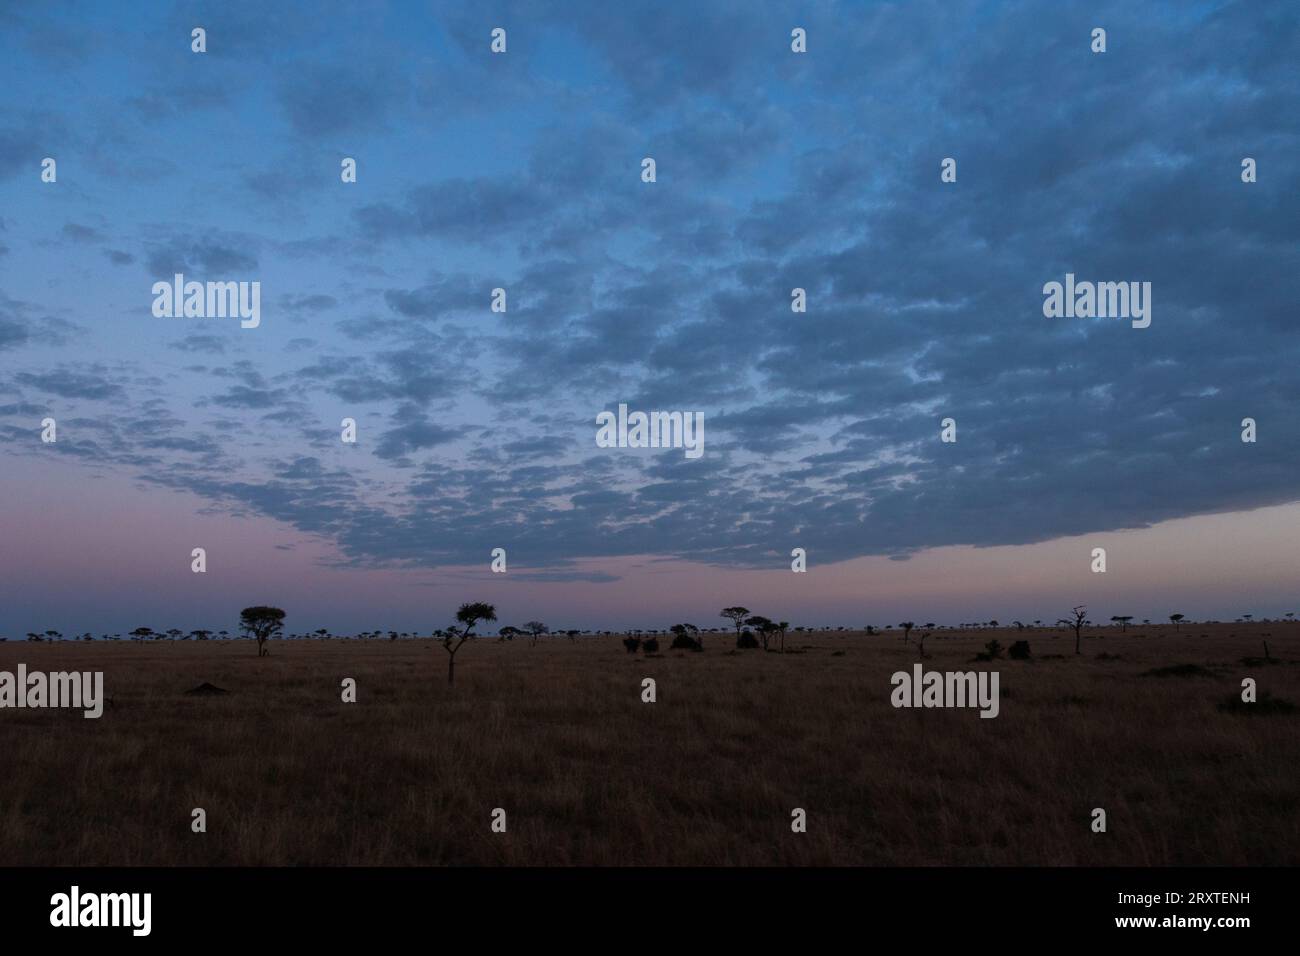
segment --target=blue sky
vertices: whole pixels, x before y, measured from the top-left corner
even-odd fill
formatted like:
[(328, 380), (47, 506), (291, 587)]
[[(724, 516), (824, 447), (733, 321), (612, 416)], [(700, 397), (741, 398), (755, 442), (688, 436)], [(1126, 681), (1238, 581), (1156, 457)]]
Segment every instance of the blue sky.
[[(299, 625), (441, 626), (456, 603), (486, 591), (523, 619), (533, 606), (580, 627), (673, 620), (776, 593), (786, 618), (861, 624), (949, 588), (951, 621), (969, 604), (1030, 606), (1042, 618), (1101, 586), (1089, 576), (1015, 586), (1054, 541), (1085, 555), (1103, 536), (1150, 528), (1141, 574), (1120, 557), (1112, 586), (1157, 617), (1196, 573), (1219, 586), (1185, 595), (1202, 614), (1235, 617), (1242, 594), (1279, 614), (1290, 599), (1274, 575), (1294, 554), (1281, 533), (1296, 516), (1300, 269), (1300, 10), (1292, 3), (723, 3), (0, 4), (0, 472), (6, 580), (0, 631), (220, 625), (224, 609), (292, 597)], [(618, 405), (705, 413), (706, 455), (595, 448), (595, 414)], [(261, 282), (262, 326), (244, 331), (235, 320), (154, 318), (150, 288), (177, 270), (194, 279)], [(1044, 318), (1041, 286), (1069, 272), (1088, 279), (1153, 283), (1153, 324)], [(1226, 532), (1251, 566), (1215, 577), (1216, 545)], [(1242, 517), (1193, 534), (1160, 528), (1214, 514)], [(208, 542), (213, 570), (189, 578), (189, 548)], [(485, 573), (491, 548), (507, 548), (509, 585)], [(814, 572), (790, 576), (790, 548), (807, 548)], [(936, 549), (965, 549), (940, 571), (921, 560)], [(59, 420), (58, 443), (39, 443), (43, 417)], [(357, 445), (339, 442), (339, 421), (359, 421)], [(939, 420), (957, 419), (958, 442), (939, 443)], [(507, 54), (489, 53), (490, 30), (507, 29)], [(794, 26), (808, 30), (808, 54), (789, 51)], [(58, 183), (39, 181), (44, 156), (58, 159)], [(939, 182), (942, 158), (958, 159), (957, 183)], [(808, 313), (790, 312), (794, 286), (808, 289)], [(507, 289), (508, 312), (488, 311), (493, 287)], [(340, 182), (341, 158), (357, 159), (358, 182)], [(1245, 416), (1259, 422), (1259, 442), (1239, 441)], [(1107, 53), (1089, 51), (1094, 26), (1107, 28)], [(1258, 161), (1258, 183), (1240, 182), (1244, 156)], [(190, 52), (193, 27), (206, 28), (208, 53)], [(656, 158), (658, 182), (640, 182), (644, 156)], [(992, 575), (991, 553), (1023, 551)]]

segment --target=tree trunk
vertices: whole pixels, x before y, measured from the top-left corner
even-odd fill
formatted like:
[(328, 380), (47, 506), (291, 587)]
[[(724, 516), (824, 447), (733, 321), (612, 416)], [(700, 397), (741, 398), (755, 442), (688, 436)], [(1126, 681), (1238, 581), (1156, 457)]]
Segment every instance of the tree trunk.
[(449, 658), (449, 670), (448, 672), (449, 686), (454, 685), (454, 652)]

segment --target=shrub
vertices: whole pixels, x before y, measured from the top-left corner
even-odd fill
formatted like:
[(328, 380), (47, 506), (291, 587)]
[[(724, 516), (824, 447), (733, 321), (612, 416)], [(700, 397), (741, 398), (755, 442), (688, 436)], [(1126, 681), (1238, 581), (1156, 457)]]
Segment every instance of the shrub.
[(1030, 659), (1031, 655), (1030, 647), (1027, 640), (1017, 640), (1011, 646), (1008, 653), (1010, 658), (1018, 660), (1025, 660)]
[(641, 639), (636, 637), (628, 637), (624, 638), (623, 643), (628, 654), (635, 654), (638, 649), (641, 645)]
[(698, 639), (683, 633), (679, 633), (674, 638), (670, 647), (672, 649), (684, 649), (698, 652), (703, 650), (702, 644)]

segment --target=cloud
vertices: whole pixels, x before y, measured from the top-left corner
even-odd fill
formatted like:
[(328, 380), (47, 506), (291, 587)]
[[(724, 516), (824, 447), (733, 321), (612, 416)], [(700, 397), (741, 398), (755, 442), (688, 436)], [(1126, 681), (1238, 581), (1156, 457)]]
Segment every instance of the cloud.
[(169, 347), (182, 351), (196, 353), (221, 354), (226, 351), (226, 340), (219, 336), (214, 335), (192, 334), (177, 342), (170, 343)]
[(125, 393), (123, 387), (109, 378), (105, 370), (95, 367), (80, 369), (68, 366), (63, 366), (54, 371), (43, 373), (17, 372), (12, 378), (18, 383), (63, 398), (100, 400), (113, 398)]
[(101, 242), (104, 238), (101, 230), (72, 222), (64, 223), (62, 230), (63, 236), (73, 242), (86, 243), (94, 243)]
[[(1094, 58), (1076, 16), (1034, 4), (876, 4), (846, 20), (830, 8), (805, 11), (811, 53), (789, 54), (789, 15), (780, 4), (735, 2), (700, 9), (635, 3), (615, 16), (596, 4), (510, 4), (511, 54), (487, 55), (485, 19), (470, 7), (435, 8), (418, 40), (373, 28), (359, 52), (342, 43), (357, 21), (297, 23), (249, 8), (213, 13), (214, 62), (256, 64), (260, 86), (231, 69), (170, 87), (161, 74), (140, 85), (96, 61), (86, 68), (151, 131), (103, 127), (83, 111), (70, 127), (119, 150), (124, 167), (149, 160), (143, 144), (174, 136), (192, 158), (181, 183), (150, 197), (147, 220), (133, 192), (93, 227), (67, 223), (60, 252), (104, 300), (39, 285), (0, 305), (0, 340), (17, 409), (33, 390), (153, 413), (156, 400), (185, 417), (159, 431), (107, 430), (93, 450), (103, 460), (235, 510), (331, 537), (341, 563), (359, 566), (473, 566), (502, 541), (534, 580), (601, 580), (570, 565), (580, 558), (656, 553), (744, 568), (780, 566), (793, 539), (824, 563), (874, 553), (900, 561), (928, 546), (1013, 544), (1295, 500), (1300, 451), (1283, 437), (1300, 394), (1300, 343), (1293, 318), (1300, 295), (1300, 188), (1296, 10), (1238, 3), (1168, 12), (1104, 3), (1094, 15), (1112, 26), (1112, 53)], [(145, 367), (134, 352), (135, 313), (120, 314), (111, 267), (138, 257), (155, 277), (236, 278), (283, 270), (276, 311), (312, 323), (310, 340), (268, 326), (241, 338), (187, 334)], [(704, 412), (706, 456), (596, 449), (593, 416), (624, 401), (636, 408)], [(1043, 317), (1041, 284), (1065, 275), (1154, 283), (1153, 327)], [(38, 117), (0, 114), (0, 176), (33, 176), (46, 140)], [(98, 371), (33, 354), (57, 337), (105, 360)], [(35, 248), (29, 207), (8, 217), (7, 245)], [(358, 184), (337, 182), (342, 149), (365, 156)], [(343, 448), (336, 423), (346, 415), (361, 423), (358, 446)], [(1242, 445), (1238, 422), (1255, 416), (1268, 440)], [(1260, 159), (1260, 182), (1241, 184), (1238, 163), (1248, 153)], [(203, 367), (171, 368), (174, 351), (211, 356)], [(659, 160), (659, 183), (639, 182), (644, 155)], [(509, 312), (489, 313), (488, 293), (506, 287)], [(940, 183), (939, 161), (958, 158), (958, 182)], [(958, 443), (939, 442), (940, 419), (957, 419)], [(807, 290), (808, 312), (790, 312), (791, 288)], [(215, 129), (218, 149), (190, 149)]]
[(146, 261), (149, 272), (157, 276), (169, 276), (179, 273), (197, 276), (227, 276), (247, 274), (258, 269), (258, 260), (255, 254), (246, 247), (246, 241), (234, 239), (224, 241), (210, 238), (176, 237), (168, 241), (153, 246), (148, 252)]
[(408, 405), (398, 410), (393, 417), (394, 422), (401, 422), (381, 434), (374, 453), (381, 458), (395, 460), (404, 459), (413, 452), (430, 449), (453, 442), (465, 433), (464, 428), (448, 428), (431, 421), (415, 407)]

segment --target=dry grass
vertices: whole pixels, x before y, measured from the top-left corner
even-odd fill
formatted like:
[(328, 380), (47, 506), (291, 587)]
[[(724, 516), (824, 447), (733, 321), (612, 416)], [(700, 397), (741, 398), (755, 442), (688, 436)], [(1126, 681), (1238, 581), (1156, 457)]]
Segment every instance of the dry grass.
[[(972, 710), (895, 710), (889, 705), (890, 673), (910, 667), (917, 650), (896, 635), (821, 632), (787, 639), (802, 654), (727, 653), (735, 639), (707, 634), (705, 653), (629, 658), (617, 638), (548, 639), (541, 644), (476, 640), (459, 655), (456, 687), (447, 688), (445, 654), (432, 640), (276, 642), (262, 661), (248, 642), (71, 644), (0, 644), (0, 669), (103, 670), (112, 705), (98, 721), (67, 711), (0, 710), (0, 857), (7, 865), (444, 864), (750, 865), (861, 864), (1231, 865), (1300, 863), (1300, 715), (1247, 716), (1219, 708), (1250, 675), (1275, 697), (1300, 703), (1296, 625), (1189, 625), (1182, 632), (1148, 626), (1085, 641), (1082, 659), (1061, 631), (937, 632), (926, 641), (927, 667), (945, 670), (996, 667), (1001, 673), (1001, 715), (988, 721)], [(1030, 639), (1035, 660), (969, 663), (992, 636), (1006, 647), (1019, 635)], [(1178, 664), (1196, 664), (1210, 675), (1144, 677), (1146, 671)], [(1241, 658), (1260, 654), (1263, 630), (1280, 665), (1242, 665)], [(207, 680), (233, 692), (227, 697), (187, 697), (182, 692)], [(488, 821), (495, 806), (508, 810), (509, 833), (492, 834)], [(357, 679), (359, 703), (340, 703), (340, 680)], [(190, 833), (190, 810), (207, 809), (208, 833)], [(1109, 812), (1107, 835), (1088, 828), (1094, 806)], [(658, 703), (641, 703), (640, 680), (658, 681)], [(807, 809), (808, 833), (791, 833), (790, 811)]]

